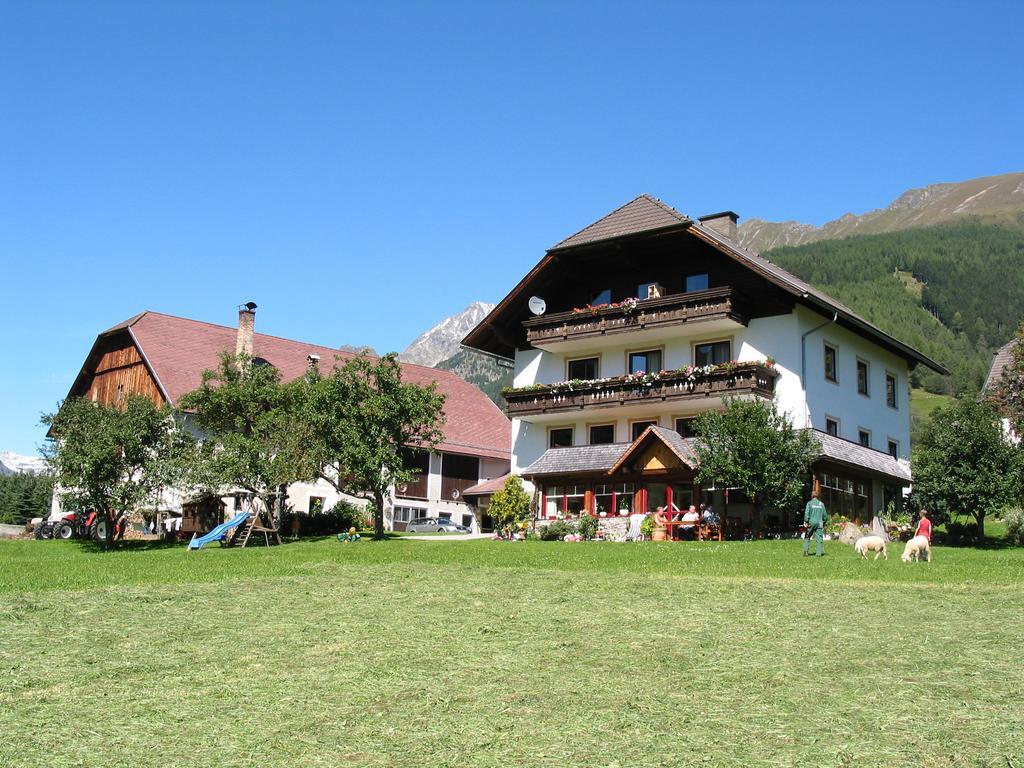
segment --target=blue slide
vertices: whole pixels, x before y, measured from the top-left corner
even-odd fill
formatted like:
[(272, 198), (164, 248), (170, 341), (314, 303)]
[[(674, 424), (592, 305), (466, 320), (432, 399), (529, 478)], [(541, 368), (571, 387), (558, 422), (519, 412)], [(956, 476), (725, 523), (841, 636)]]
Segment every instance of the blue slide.
[(224, 539), (228, 530), (242, 524), (250, 517), (251, 513), (246, 511), (240, 513), (230, 520), (217, 526), (208, 533), (198, 538), (194, 537), (189, 541), (188, 550), (199, 549), (207, 543), (214, 541), (219, 541)]

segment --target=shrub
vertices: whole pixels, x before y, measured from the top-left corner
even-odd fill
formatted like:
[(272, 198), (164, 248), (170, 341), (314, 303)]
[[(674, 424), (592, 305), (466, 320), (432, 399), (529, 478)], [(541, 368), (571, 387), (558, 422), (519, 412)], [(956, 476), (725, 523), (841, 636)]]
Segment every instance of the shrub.
[(640, 528), (641, 533), (646, 539), (650, 540), (653, 534), (654, 522), (652, 516), (647, 516), (642, 522)]
[(1024, 508), (1018, 507), (1011, 507), (1004, 510), (1003, 515), (1003, 519), (1007, 527), (1007, 534), (1010, 541), (1017, 546), (1024, 546)]
[(351, 527), (366, 529), (366, 514), (361, 508), (344, 501), (338, 501), (329, 511), (311, 514), (298, 513), (291, 510), (281, 515), (281, 529), (282, 535), (291, 535), (293, 519), (297, 517), (300, 525), (299, 536), (325, 536), (348, 531)]
[(598, 519), (588, 514), (584, 514), (581, 518), (578, 525), (578, 531), (581, 537), (585, 540), (591, 540), (595, 538), (599, 527)]
[(570, 521), (561, 520), (557, 520), (542, 527), (539, 530), (541, 540), (549, 541), (556, 540), (562, 540), (565, 535), (578, 533), (577, 526)]

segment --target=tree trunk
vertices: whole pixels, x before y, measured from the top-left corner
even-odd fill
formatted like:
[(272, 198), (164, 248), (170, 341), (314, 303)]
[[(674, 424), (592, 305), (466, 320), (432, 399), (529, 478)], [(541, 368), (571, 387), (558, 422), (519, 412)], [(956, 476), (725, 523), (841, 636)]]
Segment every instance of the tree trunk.
[(374, 540), (384, 540), (384, 525), (383, 502), (383, 494), (374, 491), (374, 502), (375, 506), (374, 515)]
[(980, 544), (984, 541), (984, 526), (985, 512), (979, 512), (976, 516), (977, 525), (976, 536), (977, 543)]

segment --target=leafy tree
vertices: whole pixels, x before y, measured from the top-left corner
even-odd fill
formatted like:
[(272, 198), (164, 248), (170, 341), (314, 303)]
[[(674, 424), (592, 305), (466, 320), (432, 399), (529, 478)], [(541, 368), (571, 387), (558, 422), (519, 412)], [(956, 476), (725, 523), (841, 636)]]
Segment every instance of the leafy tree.
[(742, 487), (757, 508), (791, 509), (800, 506), (811, 463), (820, 455), (820, 448), (808, 430), (796, 430), (784, 415), (779, 414), (774, 404), (759, 400), (745, 400), (729, 398), (723, 411), (707, 411), (698, 417), (694, 426), (697, 437), (695, 448), (699, 461), (698, 480), (733, 487)]
[(301, 434), (301, 445), (294, 445), (292, 464), (308, 475), (324, 479), (340, 492), (370, 500), (373, 510), (375, 539), (384, 538), (384, 504), (392, 486), (414, 480), (416, 472), (406, 468), (405, 456), (411, 451), (430, 451), (442, 438), (444, 396), (436, 391), (436, 383), (424, 386), (402, 381), (402, 369), (394, 354), (377, 359), (360, 356), (351, 359), (325, 376), (314, 373), (301, 380), (299, 400), (302, 404), (297, 434)]
[(248, 356), (223, 353), (217, 370), (203, 370), (200, 388), (181, 397), (179, 407), (188, 413), (186, 419), (202, 433), (201, 451), (203, 484), (221, 490), (240, 488), (245, 490), (252, 501), (259, 500), (268, 513), (272, 513), (280, 503), (283, 487), (309, 477), (310, 470), (300, 462), (303, 457), (301, 423), (297, 416), (302, 398), (301, 381), (283, 384), (278, 370), (272, 366), (259, 363)]
[(488, 511), (499, 529), (521, 530), (530, 520), (530, 497), (524, 488), (519, 477), (515, 475), (509, 475), (502, 488), (495, 492), (492, 496)]
[(1017, 449), (1005, 438), (998, 413), (991, 405), (965, 398), (946, 408), (937, 409), (926, 427), (912, 458), (914, 492), (922, 506), (935, 510), (951, 519), (963, 514), (974, 519), (979, 538), (984, 536), (984, 518), (1011, 502), (1015, 494), (1015, 471), (1020, 465)]
[(188, 433), (178, 428), (169, 408), (156, 406), (146, 397), (131, 394), (122, 404), (106, 406), (77, 398), (66, 400), (56, 413), (44, 415), (41, 423), (50, 428), (54, 437), (44, 451), (59, 486), (62, 502), (81, 510), (95, 510), (105, 521), (105, 545), (109, 547), (113, 542), (115, 521), (122, 515), (136, 510), (158, 487), (181, 483), (186, 477), (194, 442)]
[(989, 395), (990, 400), (1009, 421), (1013, 430), (1017, 435), (1024, 436), (1024, 323), (1022, 323), (1017, 333), (1016, 342), (1011, 349), (1011, 358), (1004, 369), (1001, 377), (996, 383), (995, 388)]

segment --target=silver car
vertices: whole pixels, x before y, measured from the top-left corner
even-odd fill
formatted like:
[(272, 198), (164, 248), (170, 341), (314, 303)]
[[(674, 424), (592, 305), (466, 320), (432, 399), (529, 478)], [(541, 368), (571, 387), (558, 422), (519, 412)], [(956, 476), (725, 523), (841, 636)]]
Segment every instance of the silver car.
[(406, 530), (409, 532), (422, 533), (432, 533), (436, 532), (447, 533), (469, 533), (470, 529), (460, 525), (455, 524), (451, 520), (443, 518), (423, 517), (413, 519), (407, 526)]

